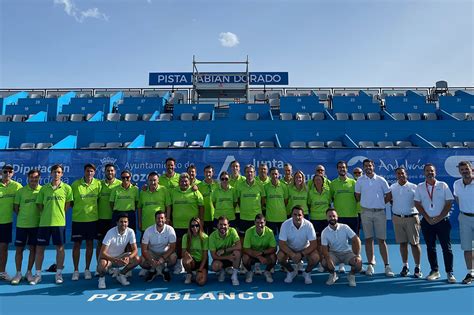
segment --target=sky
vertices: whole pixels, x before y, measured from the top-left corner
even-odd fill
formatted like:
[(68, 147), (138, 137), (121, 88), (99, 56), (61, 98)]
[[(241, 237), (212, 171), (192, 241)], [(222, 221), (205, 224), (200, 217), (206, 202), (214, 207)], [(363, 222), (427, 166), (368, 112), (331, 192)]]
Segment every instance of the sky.
[[(0, 0), (0, 88), (117, 88), (148, 87), (148, 72), (192, 72), (193, 54), (198, 61), (245, 61), (248, 55), (250, 72), (289, 72), (290, 87), (431, 87), (439, 80), (446, 80), (451, 87), (474, 87), (474, 0), (221, 0)], [(246, 71), (242, 65), (220, 68), (200, 66), (199, 71)]]

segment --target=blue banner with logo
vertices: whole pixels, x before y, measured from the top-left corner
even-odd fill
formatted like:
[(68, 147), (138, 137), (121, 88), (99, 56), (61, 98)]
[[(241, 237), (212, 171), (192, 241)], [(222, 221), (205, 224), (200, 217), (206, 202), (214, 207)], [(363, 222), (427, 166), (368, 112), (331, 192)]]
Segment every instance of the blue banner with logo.
[[(172, 86), (170, 85), (188, 86), (193, 85), (191, 72), (159, 72), (157, 73), (149, 73), (149, 85), (160, 86)], [(288, 72), (250, 72), (249, 75), (250, 78), (249, 85), (289, 85), (289, 77)], [(213, 72), (209, 73), (202, 73), (198, 78), (198, 82), (202, 83), (217, 84), (222, 84), (223, 87), (226, 84), (243, 83), (247, 83), (247, 76), (240, 73), (226, 73)]]
[[(102, 179), (104, 176), (103, 167), (110, 162), (117, 166), (117, 174), (126, 169), (132, 171), (132, 181), (140, 185), (144, 184), (148, 173), (154, 171), (161, 173), (165, 173), (165, 161), (169, 156), (176, 159), (177, 172), (185, 172), (187, 167), (193, 163), (197, 168), (198, 179), (202, 179), (204, 166), (210, 165), (214, 166), (216, 179), (220, 171), (230, 171), (230, 163), (235, 160), (239, 160), (243, 174), (245, 165), (251, 164), (257, 167), (261, 163), (266, 163), (269, 167), (277, 167), (283, 173), (283, 163), (292, 163), (293, 171), (302, 170), (305, 174), (307, 180), (311, 180), (316, 165), (321, 164), (325, 166), (327, 177), (332, 179), (337, 177), (336, 164), (340, 159), (347, 162), (350, 174), (355, 167), (362, 167), (362, 161), (367, 158), (372, 159), (375, 164), (375, 172), (379, 175), (385, 177), (390, 184), (396, 181), (394, 170), (398, 167), (402, 166), (407, 170), (410, 182), (417, 184), (424, 181), (423, 167), (425, 163), (433, 163), (437, 169), (437, 179), (446, 182), (452, 191), (454, 181), (460, 177), (457, 167), (458, 161), (467, 160), (474, 164), (474, 150), (468, 149), (399, 149), (395, 150), (381, 149), (364, 150), (356, 149), (329, 149), (305, 150), (279, 149), (235, 150), (219, 149), (165, 150), (145, 149), (121, 150), (32, 150), (0, 151), (0, 167), (6, 163), (12, 164), (14, 168), (14, 179), (25, 186), (27, 174), (31, 169), (39, 169), (42, 173), (41, 185), (49, 181), (49, 169), (52, 164), (61, 163), (65, 169), (64, 182), (70, 183), (83, 176), (83, 164), (88, 163), (94, 163), (97, 167), (96, 177)], [(458, 239), (457, 205), (454, 205), (452, 222), (454, 229), (452, 237)]]

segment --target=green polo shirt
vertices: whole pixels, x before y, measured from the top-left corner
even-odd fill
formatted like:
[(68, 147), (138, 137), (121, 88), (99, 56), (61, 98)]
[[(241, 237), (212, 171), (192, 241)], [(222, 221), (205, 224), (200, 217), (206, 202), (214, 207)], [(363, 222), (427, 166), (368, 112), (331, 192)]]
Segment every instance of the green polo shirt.
[(270, 182), (264, 185), (264, 188), (266, 197), (266, 220), (270, 222), (284, 222), (287, 218), (287, 211), (285, 201), (288, 197), (288, 189), (287, 185), (283, 184), (279, 181), (278, 181), (276, 186)]
[(179, 180), (180, 176), (176, 171), (172, 177), (167, 177), (166, 174), (161, 174), (163, 175), (159, 176), (159, 184), (171, 190), (171, 189), (179, 187)]
[[(209, 250), (212, 251), (217, 251), (222, 249), (225, 250), (235, 245), (240, 239), (237, 232), (235, 228), (229, 227), (229, 228), (225, 236), (226, 237), (221, 237), (218, 230), (215, 230), (210, 234), (209, 239)], [(224, 255), (228, 254), (230, 253), (225, 252)]]
[(357, 209), (357, 203), (354, 195), (356, 182), (354, 179), (348, 178), (342, 181), (339, 177), (331, 181), (330, 188), (331, 196), (334, 203), (334, 207), (337, 211), (339, 217), (357, 217), (358, 214)]
[(231, 174), (229, 177), (229, 185), (235, 188), (241, 183), (246, 181), (246, 177), (239, 175), (239, 176), (234, 178)]
[[(331, 181), (328, 178), (324, 177), (323, 187), (329, 190), (330, 189), (330, 185)], [(314, 184), (313, 179), (310, 179), (312, 180), (307, 183), (308, 185), (308, 190), (311, 190), (312, 189)]]
[(0, 224), (5, 224), (13, 222), (13, 205), (16, 193), (16, 192), (22, 188), (22, 185), (16, 181), (10, 180), (7, 185), (0, 181)]
[(72, 213), (72, 222), (92, 222), (98, 220), (98, 200), (100, 195), (101, 189), (101, 184), (100, 180), (93, 178), (90, 184), (88, 184), (84, 181), (84, 177), (73, 182), (71, 186), (73, 192), (73, 196), (74, 202)]
[(14, 204), (19, 205), (19, 211), (17, 217), (17, 221), (16, 226), (22, 228), (34, 228), (39, 226), (40, 218), (40, 212), (36, 204), (37, 197), (41, 187), (39, 184), (34, 190), (28, 184), (19, 190), (18, 190), (15, 196)]
[(234, 204), (237, 200), (236, 189), (231, 186), (230, 185), (226, 191), (219, 185), (211, 194), (212, 201), (215, 206), (214, 214), (213, 218), (216, 219), (222, 216), (226, 216), (230, 220), (235, 220), (235, 212)]
[(271, 181), (270, 177), (267, 176), (265, 180), (261, 180), (260, 177), (257, 176), (255, 180), (259, 183), (264, 186), (265, 185), (271, 182)]
[(254, 221), (256, 214), (262, 213), (261, 204), (261, 198), (265, 196), (265, 192), (263, 186), (255, 180), (251, 186), (246, 181), (239, 184), (237, 188), (237, 195), (240, 200), (240, 219), (250, 221)]
[(39, 226), (41, 227), (66, 226), (66, 211), (65, 206), (66, 202), (73, 201), (72, 187), (62, 181), (56, 189), (49, 183), (41, 187), (37, 197), (36, 203), (44, 206), (40, 216), (40, 222)]
[(148, 189), (147, 191), (142, 191), (139, 196), (139, 201), (138, 206), (141, 210), (141, 225), (143, 232), (147, 228), (155, 224), (155, 213), (159, 211), (159, 210), (166, 211), (166, 206), (171, 206), (171, 201), (169, 191), (167, 188), (160, 185), (158, 185), (157, 190), (153, 192)]
[(331, 203), (331, 197), (330, 190), (323, 186), (323, 189), (321, 194), (317, 192), (315, 188), (312, 188), (308, 193), (308, 204), (310, 208), (310, 220), (326, 220), (326, 210), (330, 207)]
[(287, 185), (288, 186), (294, 185), (293, 184), (293, 178), (291, 178), (289, 182), (285, 181), (285, 179), (283, 176), (280, 180), (280, 182)]
[[(201, 239), (200, 237), (196, 236), (197, 237), (192, 237), (191, 240), (190, 247), (188, 251), (197, 263), (202, 261), (202, 251), (207, 251), (209, 248), (209, 238), (207, 234), (203, 233), (203, 238)], [(187, 249), (188, 234), (187, 233), (183, 235), (182, 242), (182, 247), (183, 249)]]
[(98, 215), (99, 219), (107, 220), (112, 219), (112, 209), (110, 206), (110, 196), (113, 189), (119, 186), (121, 186), (122, 182), (118, 179), (114, 179), (114, 181), (110, 184), (108, 184), (106, 180), (101, 180), (101, 190), (98, 202)]
[(172, 212), (172, 220), (174, 228), (179, 228), (183, 229), (188, 228), (189, 222), (191, 218), (199, 216), (199, 206), (203, 206), (203, 198), (202, 194), (198, 191), (193, 191), (192, 187), (188, 188), (186, 191), (182, 191), (179, 187), (171, 190), (170, 194), (171, 198)]
[(130, 185), (128, 189), (126, 189), (121, 185), (113, 189), (111, 193), (109, 201), (114, 203), (113, 211), (134, 211), (136, 203), (139, 201), (139, 192), (138, 187), (134, 186), (135, 185)]
[(204, 181), (200, 182), (198, 185), (199, 190), (201, 193), (203, 197), (204, 207), (205, 211), (204, 216), (204, 221), (213, 221), (215, 208), (214, 210), (214, 208), (211, 197), (212, 192), (216, 190), (220, 185), (215, 181), (213, 180), (211, 184), (209, 184)]
[(276, 246), (276, 241), (273, 232), (269, 227), (265, 226), (262, 235), (258, 235), (256, 231), (256, 227), (254, 225), (245, 232), (243, 248), (248, 249), (257, 250), (255, 251), (261, 252), (268, 249)]
[(303, 189), (299, 190), (294, 185), (290, 185), (289, 187), (288, 185), (288, 195), (287, 214), (289, 215), (291, 211), (294, 206), (298, 205), (302, 207), (306, 216), (309, 212), (308, 207), (308, 202), (307, 200), (308, 196), (308, 192), (306, 186), (305, 186), (301, 188)]

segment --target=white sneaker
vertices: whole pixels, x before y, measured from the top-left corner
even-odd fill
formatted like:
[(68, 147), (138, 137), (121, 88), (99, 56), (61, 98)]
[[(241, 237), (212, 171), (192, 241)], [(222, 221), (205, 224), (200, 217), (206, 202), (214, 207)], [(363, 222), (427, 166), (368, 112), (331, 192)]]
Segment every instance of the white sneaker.
[(33, 281), (34, 279), (34, 277), (31, 271), (28, 271), (26, 274), (26, 278), (28, 282), (29, 283)]
[(238, 286), (239, 284), (238, 275), (237, 273), (233, 273), (233, 275), (231, 277), (232, 285), (234, 286)]
[(304, 270), (304, 263), (301, 259), (296, 265), (296, 270), (299, 271), (303, 272)]
[(17, 272), (16, 274), (11, 281), (11, 284), (14, 285), (15, 285), (19, 284), (22, 279), (22, 275), (21, 272)]
[(254, 272), (256, 275), (260, 275), (264, 272), (262, 272), (260, 263), (255, 263), (254, 268)]
[(324, 266), (320, 263), (318, 266), (318, 270), (317, 268), (318, 272), (319, 272), (323, 273), (325, 269), (324, 270)]
[(139, 277), (143, 277), (147, 275), (147, 270), (145, 269), (141, 269), (139, 273)]
[(174, 272), (172, 272), (176, 275), (178, 275), (182, 273), (183, 271), (182, 260), (180, 259), (179, 258), (174, 268)]
[(116, 278), (119, 283), (124, 286), (126, 286), (130, 285), (130, 283), (127, 279), (125, 275), (121, 274), (118, 274)]
[(339, 279), (337, 274), (334, 272), (335, 273), (330, 273), (327, 281), (326, 282), (327, 285), (332, 285)]
[(98, 288), (101, 289), (106, 289), (106, 286), (105, 277), (99, 277), (98, 284)]
[(253, 274), (255, 274), (251, 271), (249, 271), (246, 273), (245, 282), (247, 283), (251, 283), (253, 280)]
[(349, 286), (352, 287), (356, 287), (355, 275), (353, 274), (349, 274), (347, 277)]
[(265, 279), (267, 283), (273, 283), (272, 273), (269, 271), (264, 271), (264, 273)]
[(55, 278), (55, 283), (58, 284), (62, 284), (63, 282), (63, 278), (62, 273), (56, 273)]
[(5, 280), (3, 281), (11, 282), (12, 280), (10, 276), (9, 276), (7, 272), (0, 272), (0, 280)]
[(219, 282), (223, 282), (225, 279), (226, 272), (223, 270), (221, 270), (218, 274), (218, 280)]
[(74, 271), (72, 275), (72, 276), (71, 280), (74, 281), (78, 281), (80, 276), (79, 272), (78, 271)]
[(84, 279), (89, 280), (93, 279), (92, 278), (92, 275), (90, 271), (91, 270), (86, 269), (84, 272)]
[(31, 285), (35, 285), (41, 282), (42, 281), (42, 277), (39, 275), (34, 276), (34, 279), (30, 282), (28, 283)]
[(385, 268), (385, 273), (386, 277), (394, 277), (394, 274), (389, 265), (386, 265)]
[(374, 269), (372, 264), (369, 264), (366, 270), (365, 274), (368, 276), (372, 276), (374, 273)]
[(186, 274), (185, 280), (184, 283), (187, 284), (191, 284), (192, 282), (192, 274)]
[(291, 272), (287, 272), (287, 275), (285, 279), (284, 280), (285, 283), (292, 283), (293, 280), (297, 275), (298, 274), (297, 270), (295, 270)]
[(311, 274), (306, 272), (302, 272), (304, 273), (302, 274), (304, 279), (305, 284), (312, 284)]
[(338, 271), (339, 273), (344, 274), (346, 272), (344, 264), (340, 264), (339, 267)]

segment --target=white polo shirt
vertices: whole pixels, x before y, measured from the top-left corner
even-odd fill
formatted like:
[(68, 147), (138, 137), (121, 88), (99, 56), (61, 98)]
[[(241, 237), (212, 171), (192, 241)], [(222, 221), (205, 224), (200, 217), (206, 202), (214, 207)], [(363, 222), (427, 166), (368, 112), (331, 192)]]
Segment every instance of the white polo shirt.
[(347, 224), (337, 223), (335, 231), (329, 225), (322, 231), (321, 238), (321, 244), (325, 246), (329, 246), (329, 250), (333, 252), (345, 252), (352, 251), (352, 248), (348, 241), (352, 239), (356, 234)]
[(103, 245), (108, 246), (107, 252), (108, 256), (117, 257), (124, 253), (125, 249), (128, 244), (136, 244), (136, 240), (135, 233), (131, 228), (127, 228), (123, 234), (120, 234), (117, 227), (113, 227), (106, 234), (102, 242)]
[(365, 208), (374, 209), (385, 209), (385, 204), (384, 197), (390, 190), (387, 181), (382, 177), (375, 174), (371, 179), (365, 175), (360, 177), (357, 181), (355, 187), (355, 192), (361, 194), (360, 205)]
[(148, 249), (155, 253), (161, 254), (167, 251), (171, 243), (176, 243), (176, 234), (174, 228), (166, 224), (165, 224), (163, 229), (160, 233), (156, 228), (156, 224), (147, 228), (144, 232), (142, 240), (142, 244), (149, 244)]
[(465, 185), (462, 178), (454, 181), (454, 196), (458, 197), (459, 207), (460, 211), (467, 213), (474, 213), (474, 179), (469, 185)]
[(397, 182), (396, 182), (390, 186), (390, 190), (392, 195), (392, 213), (400, 215), (409, 215), (418, 213), (418, 212), (414, 204), (415, 190), (416, 192), (417, 185), (407, 181), (404, 185), (401, 185)]
[(285, 241), (290, 248), (291, 249), (298, 252), (303, 250), (309, 246), (310, 242), (316, 240), (316, 233), (314, 229), (313, 225), (309, 220), (303, 219), (302, 223), (298, 230), (294, 224), (292, 217), (283, 222), (280, 229), (279, 240)]
[[(445, 205), (446, 201), (455, 200), (448, 186), (445, 182), (439, 181), (436, 180), (434, 187), (426, 183), (426, 180), (418, 185), (415, 192), (415, 196), (414, 200), (421, 202), (424, 209), (430, 217), (434, 217), (440, 215)], [(430, 198), (431, 192), (433, 192), (431, 197)]]

